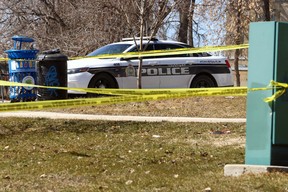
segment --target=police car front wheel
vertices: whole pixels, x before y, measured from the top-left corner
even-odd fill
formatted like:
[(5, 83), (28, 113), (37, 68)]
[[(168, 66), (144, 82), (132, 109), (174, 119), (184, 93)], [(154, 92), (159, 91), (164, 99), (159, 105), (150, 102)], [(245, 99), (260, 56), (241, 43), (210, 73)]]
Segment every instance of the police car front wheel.
[[(88, 86), (88, 88), (118, 88), (117, 84), (113, 78), (107, 74), (98, 74), (98, 75), (96, 74), (91, 80)], [(88, 97), (91, 97), (98, 96), (100, 95), (89, 93), (88, 92)]]
[(217, 87), (217, 85), (214, 80), (210, 76), (206, 75), (198, 75), (200, 76), (196, 76), (193, 80), (191, 84), (190, 88), (197, 88), (212, 87)]
[(98, 74), (100, 75), (95, 75), (90, 82), (88, 87), (91, 88), (117, 88), (117, 86), (113, 78), (110, 76), (106, 74)]

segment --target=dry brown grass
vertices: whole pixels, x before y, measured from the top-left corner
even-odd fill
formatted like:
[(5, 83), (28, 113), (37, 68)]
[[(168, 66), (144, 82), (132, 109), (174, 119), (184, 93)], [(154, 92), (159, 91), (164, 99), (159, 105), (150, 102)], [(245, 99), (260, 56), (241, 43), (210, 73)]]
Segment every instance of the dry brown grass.
[(138, 103), (134, 102), (121, 104), (115, 104), (96, 106), (75, 107), (71, 108), (59, 109), (53, 109), (53, 111), (62, 112), (73, 113), (77, 113), (105, 115), (122, 115), (145, 116), (165, 116), (188, 117), (200, 117), (223, 118), (246, 118), (246, 97), (228, 97), (216, 96), (214, 97), (195, 97), (175, 99), (164, 100), (156, 101), (149, 101)]

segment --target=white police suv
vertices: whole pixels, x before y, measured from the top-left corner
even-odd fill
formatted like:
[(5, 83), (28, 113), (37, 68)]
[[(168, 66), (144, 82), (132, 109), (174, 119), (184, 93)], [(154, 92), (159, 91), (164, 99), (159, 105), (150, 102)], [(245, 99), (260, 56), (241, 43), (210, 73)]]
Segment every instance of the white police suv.
[[(173, 55), (144, 57), (142, 67), (142, 88), (190, 88), (213, 87), (218, 87), (233, 86), (233, 79), (229, 62), (225, 57), (219, 56), (213, 56), (207, 53), (194, 53), (190, 54)], [(118, 58), (100, 59), (94, 57), (68, 61), (68, 87), (75, 88), (137, 88), (137, 71), (139, 60), (138, 58)], [(137, 52), (139, 45), (139, 40), (135, 41), (127, 38), (120, 42), (109, 44), (93, 51), (87, 56), (96, 56), (106, 54), (116, 54), (133, 52)], [(145, 40), (142, 42), (146, 47), (146, 51), (157, 50), (168, 50), (180, 48), (189, 48), (190, 46), (180, 42), (164, 40), (160, 40), (153, 38), (151, 41)], [(78, 92), (69, 90), (68, 94), (87, 94), (84, 92)]]

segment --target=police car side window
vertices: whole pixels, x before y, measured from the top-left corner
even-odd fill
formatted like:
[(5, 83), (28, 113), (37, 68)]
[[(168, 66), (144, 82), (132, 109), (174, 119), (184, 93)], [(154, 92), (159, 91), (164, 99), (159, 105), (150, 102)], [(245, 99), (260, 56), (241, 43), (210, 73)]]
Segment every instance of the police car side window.
[[(153, 44), (149, 44), (147, 47), (147, 44), (143, 44), (143, 49), (146, 48), (144, 51), (149, 51), (154, 50), (154, 45)], [(128, 52), (138, 52), (139, 48), (140, 50), (140, 46), (139, 44), (136, 48), (136, 46), (132, 49)]]
[[(150, 44), (146, 47), (147, 44), (145, 44), (144, 43), (143, 48), (147, 47), (146, 48), (144, 51), (150, 51), (154, 50), (154, 45), (152, 44)], [(138, 52), (140, 45), (137, 46), (139, 47), (136, 47), (130, 50), (129, 52)], [(152, 57), (145, 57), (145, 59), (150, 58), (155, 58), (155, 56), (150, 56)], [(138, 59), (138, 57), (132, 57), (134, 58), (129, 58), (132, 59)]]
[[(171, 49), (188, 48), (192, 48), (191, 46), (184, 44), (155, 44), (155, 50), (164, 50)], [(196, 53), (186, 54), (175, 55), (159, 56), (160, 57), (207, 57), (211, 56), (211, 54), (204, 52), (200, 53)]]
[[(155, 50), (168, 50), (175, 49), (186, 48), (184, 47), (179, 45), (173, 44), (155, 44)], [(190, 57), (190, 55), (188, 54), (179, 54), (181, 55), (176, 54), (178, 55), (173, 55), (159, 56), (156, 58), (171, 57)]]

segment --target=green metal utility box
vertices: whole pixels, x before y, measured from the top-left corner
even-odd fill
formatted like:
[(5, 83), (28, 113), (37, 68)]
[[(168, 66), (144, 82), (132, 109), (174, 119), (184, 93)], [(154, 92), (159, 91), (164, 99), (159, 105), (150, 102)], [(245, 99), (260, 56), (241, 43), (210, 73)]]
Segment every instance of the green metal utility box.
[[(288, 95), (286, 93), (276, 100), (270, 103), (265, 103), (262, 99), (272, 96), (276, 90), (268, 90), (266, 91), (249, 91), (247, 97), (247, 115), (245, 164), (256, 165), (273, 165), (288, 166)], [(269, 83), (272, 80), (283, 83), (288, 83), (288, 23), (284, 22), (257, 22), (250, 25), (249, 39), (248, 68), (248, 88), (266, 87)]]

